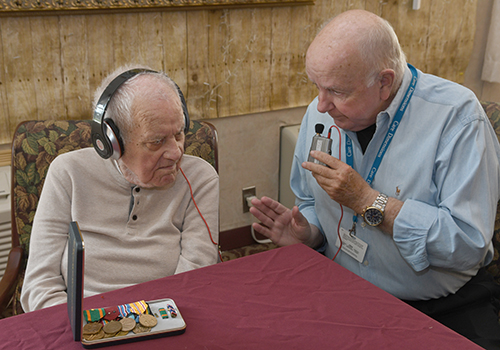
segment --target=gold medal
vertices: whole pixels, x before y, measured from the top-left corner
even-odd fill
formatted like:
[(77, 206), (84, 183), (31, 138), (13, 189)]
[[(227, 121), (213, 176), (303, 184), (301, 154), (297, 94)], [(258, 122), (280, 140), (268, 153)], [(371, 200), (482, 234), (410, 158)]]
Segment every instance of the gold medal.
[(90, 322), (92, 323), (87, 323), (83, 328), (83, 334), (95, 334), (99, 332), (102, 328), (102, 324), (98, 322)]
[(108, 334), (113, 334), (113, 335), (122, 330), (122, 324), (119, 322), (114, 320), (109, 322), (103, 327), (104, 332)]
[(104, 338), (105, 333), (104, 332), (102, 329), (99, 329), (101, 330), (94, 334), (83, 334), (82, 337), (87, 341), (97, 340), (100, 339)]
[(130, 332), (128, 331), (123, 331), (123, 330), (119, 332), (115, 335), (116, 337), (125, 336)]
[(139, 322), (142, 326), (151, 328), (157, 325), (157, 321), (155, 317), (153, 315), (147, 314), (141, 314), (139, 318)]
[(136, 323), (134, 319), (130, 318), (124, 318), (119, 321), (122, 325), (122, 331), (124, 331), (128, 332), (132, 330), (133, 330), (136, 325)]
[(133, 333), (137, 334), (142, 333), (150, 332), (151, 328), (149, 327), (145, 327), (138, 323), (137, 323), (134, 329), (133, 328)]

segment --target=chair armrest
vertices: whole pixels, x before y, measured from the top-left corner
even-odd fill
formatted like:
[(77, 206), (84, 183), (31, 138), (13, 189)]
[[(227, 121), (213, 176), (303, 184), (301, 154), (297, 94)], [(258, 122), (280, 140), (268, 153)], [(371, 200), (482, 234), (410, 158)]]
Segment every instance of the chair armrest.
[(6, 269), (4, 274), (0, 282), (0, 314), (2, 314), (10, 301), (15, 289), (19, 274), (24, 254), (23, 249), (19, 246), (11, 248), (9, 254)]

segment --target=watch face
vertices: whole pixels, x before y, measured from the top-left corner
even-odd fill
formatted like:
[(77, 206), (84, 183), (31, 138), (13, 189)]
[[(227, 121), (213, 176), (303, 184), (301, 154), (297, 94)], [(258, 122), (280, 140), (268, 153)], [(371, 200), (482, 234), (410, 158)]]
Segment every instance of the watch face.
[(380, 224), (383, 220), (384, 217), (382, 212), (379, 209), (371, 207), (366, 210), (364, 214), (364, 219), (367, 224), (372, 226), (376, 226)]

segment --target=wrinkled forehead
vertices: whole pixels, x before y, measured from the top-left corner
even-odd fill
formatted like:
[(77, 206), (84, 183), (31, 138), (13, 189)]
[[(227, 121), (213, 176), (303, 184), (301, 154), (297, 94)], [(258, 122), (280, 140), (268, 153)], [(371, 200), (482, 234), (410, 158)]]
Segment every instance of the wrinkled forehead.
[(151, 135), (152, 134), (173, 135), (184, 129), (184, 117), (182, 107), (179, 99), (175, 92), (170, 92), (167, 94), (154, 94), (146, 95), (141, 98), (135, 97), (132, 107), (133, 132), (140, 135), (145, 134)]

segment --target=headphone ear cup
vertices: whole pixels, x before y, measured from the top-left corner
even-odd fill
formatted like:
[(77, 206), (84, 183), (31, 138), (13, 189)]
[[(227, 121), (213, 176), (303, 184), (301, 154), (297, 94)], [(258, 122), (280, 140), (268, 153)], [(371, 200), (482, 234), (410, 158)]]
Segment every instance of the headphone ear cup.
[(92, 122), (92, 141), (95, 149), (100, 156), (105, 159), (111, 158), (118, 159), (123, 155), (124, 149), (123, 144), (118, 127), (115, 124), (110, 118), (104, 118), (108, 104), (115, 93), (124, 82), (138, 74), (148, 72), (155, 72), (147, 69), (131, 69), (114, 78), (112, 82), (107, 86), (97, 102), (94, 112)]
[(188, 131), (190, 126), (190, 119), (188, 114), (186, 105), (184, 104), (183, 103), (183, 108), (185, 123), (184, 133), (187, 134)]
[(190, 126), (190, 120), (187, 108), (187, 105), (183, 94), (181, 90), (177, 84), (175, 84), (177, 88), (178, 92), (181, 102), (183, 113), (184, 114), (185, 124), (184, 132), (186, 135), (188, 131)]
[(92, 125), (92, 143), (97, 153), (104, 159), (108, 159), (112, 154), (112, 148), (106, 136), (100, 131), (101, 125), (94, 122)]
[(119, 129), (116, 125), (112, 119), (106, 118), (103, 122), (107, 141), (110, 147), (111, 153), (110, 157), (114, 159), (119, 159), (123, 155), (124, 151), (124, 147), (122, 139), (120, 133)]

